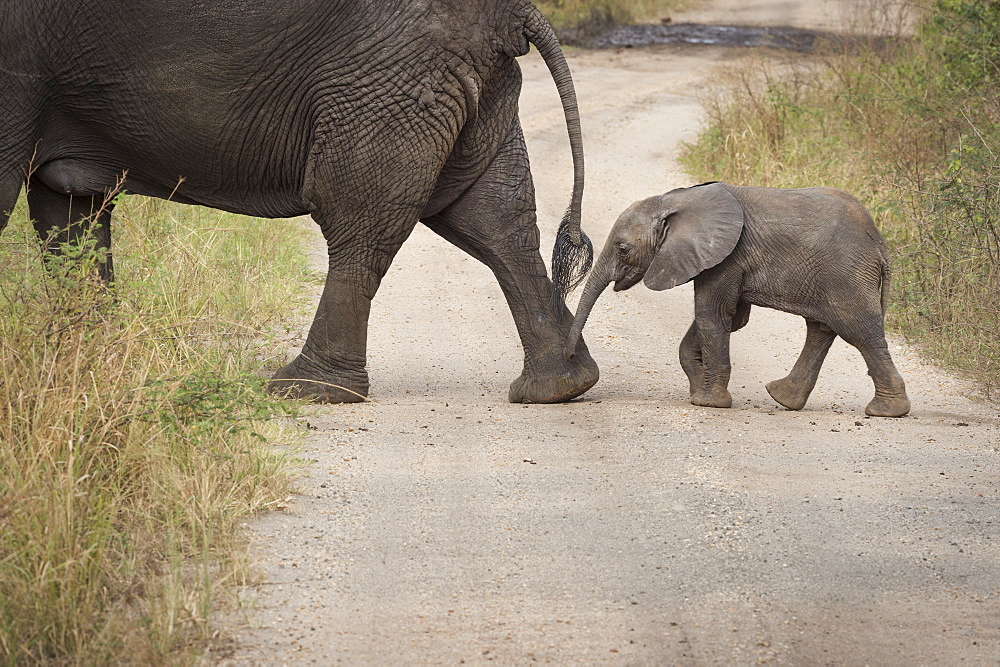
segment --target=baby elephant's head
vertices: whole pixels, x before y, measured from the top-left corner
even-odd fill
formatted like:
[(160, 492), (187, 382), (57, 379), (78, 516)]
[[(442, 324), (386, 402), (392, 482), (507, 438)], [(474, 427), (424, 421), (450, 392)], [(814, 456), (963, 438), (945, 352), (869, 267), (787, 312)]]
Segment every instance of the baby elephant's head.
[(626, 290), (642, 280), (650, 289), (663, 290), (687, 282), (703, 271), (720, 263), (733, 251), (742, 233), (744, 216), (743, 208), (723, 184), (712, 183), (689, 188), (678, 189), (634, 203), (618, 218), (589, 277), (581, 297), (564, 354), (570, 359), (575, 352), (578, 339), (595, 302), (608, 285), (614, 281), (614, 291)]

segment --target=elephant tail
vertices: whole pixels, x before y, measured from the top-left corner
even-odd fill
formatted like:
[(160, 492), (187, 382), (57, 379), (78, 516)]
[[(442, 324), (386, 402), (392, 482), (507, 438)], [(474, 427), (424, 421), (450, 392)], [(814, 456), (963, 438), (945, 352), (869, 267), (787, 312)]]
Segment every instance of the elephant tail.
[(555, 33), (550, 23), (538, 9), (531, 4), (525, 26), (525, 38), (538, 49), (556, 85), (561, 101), (570, 142), (574, 171), (574, 176), (571, 202), (559, 226), (552, 256), (553, 283), (559, 296), (564, 298), (583, 281), (590, 269), (593, 261), (593, 245), (581, 228), (581, 214), (584, 183), (584, 159), (580, 118), (576, 95), (570, 71)]

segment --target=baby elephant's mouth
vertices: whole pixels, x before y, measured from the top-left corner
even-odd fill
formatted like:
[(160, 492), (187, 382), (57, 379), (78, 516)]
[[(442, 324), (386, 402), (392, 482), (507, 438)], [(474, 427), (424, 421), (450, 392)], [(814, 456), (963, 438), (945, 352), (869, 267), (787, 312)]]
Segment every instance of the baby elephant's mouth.
[(638, 271), (632, 271), (616, 279), (613, 289), (616, 292), (626, 290), (630, 288), (640, 281), (644, 272)]

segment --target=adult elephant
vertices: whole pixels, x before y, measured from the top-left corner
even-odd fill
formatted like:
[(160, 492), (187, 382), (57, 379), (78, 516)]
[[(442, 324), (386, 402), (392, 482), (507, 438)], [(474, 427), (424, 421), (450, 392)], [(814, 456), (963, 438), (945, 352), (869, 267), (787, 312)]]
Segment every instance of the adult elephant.
[[(366, 344), (370, 304), (396, 252), (419, 221), (492, 268), (511, 309), (525, 352), (524, 370), (509, 388), (512, 402), (558, 402), (577, 396), (598, 381), (598, 370), (582, 341), (573, 360), (565, 360), (561, 348), (572, 319), (562, 300), (567, 290), (590, 267), (590, 244), (579, 228), (584, 156), (571, 75), (550, 24), (528, 0), (268, 0), (217, 2), (127, 0), (8, 0), (0, 13), (0, 231), (26, 181), (29, 209), (37, 231), (57, 253), (61, 244), (88, 233), (110, 252), (110, 195), (120, 190), (262, 217), (312, 216), (322, 229), (329, 250), (329, 270), (319, 307), (301, 355), (276, 374), (269, 388), (325, 402), (349, 402), (367, 395)], [(533, 187), (517, 109), (521, 78), (515, 57), (527, 53), (530, 42), (538, 48), (555, 80), (565, 112), (574, 162), (574, 188), (553, 255), (554, 290), (540, 256)], [(112, 280), (110, 253), (101, 274)]]

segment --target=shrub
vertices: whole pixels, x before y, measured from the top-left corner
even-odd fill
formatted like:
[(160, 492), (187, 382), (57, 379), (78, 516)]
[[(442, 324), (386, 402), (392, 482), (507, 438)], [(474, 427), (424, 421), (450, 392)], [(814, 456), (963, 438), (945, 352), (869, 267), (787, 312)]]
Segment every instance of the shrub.
[(288, 455), (270, 445), (290, 442), (297, 431), (275, 419), (295, 406), (265, 396), (256, 351), (266, 346), (267, 331), (300, 296), (307, 275), (294, 223), (266, 222), (131, 197), (118, 207), (115, 232), (118, 282), (112, 290), (96, 282), (93, 249), (74, 247), (43, 271), (39, 249), (22, 210), (17, 211), (0, 249), (0, 401), (0, 663), (27, 664), (50, 661), (82, 663), (159, 662), (210, 637), (209, 613), (226, 587), (247, 576), (239, 525), (248, 515), (288, 496)]

